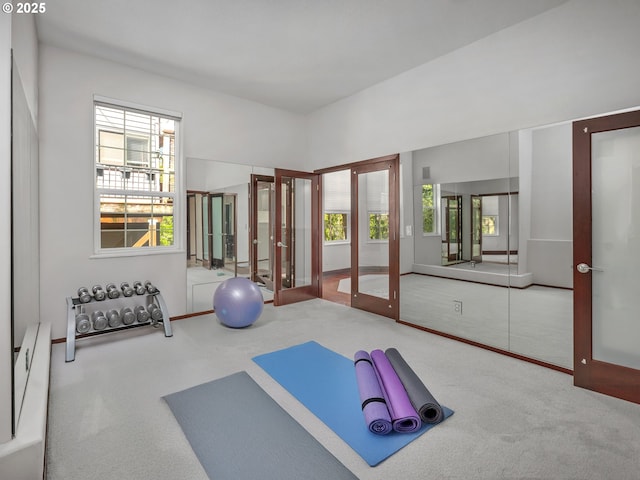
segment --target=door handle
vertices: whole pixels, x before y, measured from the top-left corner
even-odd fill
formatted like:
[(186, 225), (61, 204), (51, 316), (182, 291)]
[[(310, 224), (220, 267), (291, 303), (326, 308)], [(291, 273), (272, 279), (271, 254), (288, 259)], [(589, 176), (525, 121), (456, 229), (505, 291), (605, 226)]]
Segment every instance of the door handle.
[(277, 244), (277, 246), (283, 248), (287, 248), (287, 245), (285, 245), (280, 241), (278, 241)]
[(253, 244), (256, 245), (260, 242), (256, 239), (253, 239)]
[(590, 272), (588, 271), (596, 271), (600, 272), (604, 271), (600, 268), (594, 267), (592, 267), (585, 263), (581, 263), (576, 266), (577, 271), (580, 273), (585, 274)]

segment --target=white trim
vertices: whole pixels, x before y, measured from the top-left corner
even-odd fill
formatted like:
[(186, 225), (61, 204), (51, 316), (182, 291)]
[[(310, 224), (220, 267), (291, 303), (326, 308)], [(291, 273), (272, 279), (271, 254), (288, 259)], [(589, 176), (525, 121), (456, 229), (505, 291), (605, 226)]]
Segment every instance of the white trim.
[(90, 255), (89, 259), (95, 260), (96, 259), (102, 259), (137, 256), (152, 255), (185, 254), (186, 250), (173, 246), (175, 247), (145, 247), (135, 248), (129, 247), (125, 248), (103, 249), (103, 251)]
[[(138, 110), (147, 113), (157, 114), (161, 116), (169, 117), (180, 121), (183, 117), (182, 113), (165, 109), (145, 105), (127, 101), (112, 98), (94, 94), (93, 97), (93, 105), (97, 103), (116, 106), (129, 109)], [(95, 127), (95, 117), (94, 119), (94, 129)]]

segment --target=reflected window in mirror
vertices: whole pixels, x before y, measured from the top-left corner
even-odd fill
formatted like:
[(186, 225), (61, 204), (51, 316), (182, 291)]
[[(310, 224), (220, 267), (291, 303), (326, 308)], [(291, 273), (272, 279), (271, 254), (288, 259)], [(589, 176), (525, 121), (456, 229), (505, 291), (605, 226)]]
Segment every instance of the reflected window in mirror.
[(423, 235), (439, 235), (440, 227), (439, 217), (437, 213), (439, 209), (440, 188), (439, 184), (424, 184), (422, 187), (422, 205)]
[(499, 225), (499, 196), (484, 196), (482, 203), (482, 234), (485, 236), (500, 236)]
[(348, 212), (324, 212), (324, 222), (323, 226), (324, 230), (324, 243), (341, 242), (346, 242), (349, 238), (348, 233), (349, 235), (348, 226), (350, 221)]
[(370, 212), (368, 213), (369, 221), (369, 240), (378, 241), (387, 241), (389, 238), (389, 213)]

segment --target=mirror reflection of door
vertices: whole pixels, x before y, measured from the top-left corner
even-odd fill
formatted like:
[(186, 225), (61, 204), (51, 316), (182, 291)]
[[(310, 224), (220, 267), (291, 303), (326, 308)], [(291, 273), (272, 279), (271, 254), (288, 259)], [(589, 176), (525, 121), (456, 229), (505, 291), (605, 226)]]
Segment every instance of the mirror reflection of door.
[(187, 196), (187, 267), (195, 266), (197, 262), (196, 260), (197, 256), (197, 246), (195, 230), (197, 225), (196, 216), (196, 197), (195, 193), (188, 193)]
[(442, 197), (443, 222), (442, 239), (442, 264), (445, 265), (456, 263), (462, 261), (462, 197), (457, 195), (446, 195)]
[(202, 240), (202, 265), (204, 268), (211, 269), (212, 264), (211, 260), (212, 252), (212, 244), (211, 239), (213, 235), (213, 228), (211, 223), (210, 208), (210, 200), (208, 194), (201, 195), (201, 208)]
[(351, 306), (399, 320), (399, 240), (398, 183), (399, 157), (394, 155), (377, 162), (369, 163), (352, 168), (351, 194), (352, 198), (352, 213), (351, 228), (352, 232), (351, 253)]
[(308, 299), (318, 297), (319, 293), (319, 206), (319, 175), (302, 172), (275, 169), (275, 244), (274, 301), (275, 305), (283, 305)]
[(273, 176), (251, 174), (251, 188), (250, 243), (251, 249), (250, 276), (251, 280), (264, 286), (268, 291), (274, 291), (273, 276), (274, 235), (273, 226), (275, 219), (275, 181)]
[(471, 217), (472, 221), (471, 232), (471, 261), (477, 263), (482, 263), (482, 197), (478, 195), (471, 195), (471, 205), (472, 213)]
[(208, 211), (207, 192), (189, 191), (187, 194), (187, 267), (204, 266), (205, 262), (205, 257), (209, 256), (208, 247), (208, 238), (207, 234), (208, 228), (208, 215), (204, 214)]
[(238, 274), (237, 249), (236, 234), (237, 226), (236, 207), (237, 203), (235, 194), (225, 194), (223, 197), (222, 230), (223, 240), (223, 268), (237, 276)]
[(223, 194), (217, 193), (211, 193), (208, 197), (209, 229), (210, 227), (209, 240), (209, 248), (210, 268), (218, 269), (224, 267), (223, 254), (224, 247), (223, 226)]

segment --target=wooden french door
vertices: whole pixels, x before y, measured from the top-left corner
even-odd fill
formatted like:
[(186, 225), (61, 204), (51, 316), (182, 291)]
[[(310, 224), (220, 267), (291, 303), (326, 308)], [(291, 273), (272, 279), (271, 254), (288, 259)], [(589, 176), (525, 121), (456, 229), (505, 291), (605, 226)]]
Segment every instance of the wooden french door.
[(573, 173), (574, 203), (573, 220), (574, 254), (574, 380), (575, 385), (635, 402), (640, 404), (640, 298), (638, 287), (640, 267), (640, 158), (640, 111), (626, 113), (578, 121), (573, 124)]
[(482, 263), (482, 196), (478, 195), (471, 195), (470, 202), (471, 200), (471, 261), (478, 263)]
[(398, 320), (399, 316), (399, 213), (398, 197), (399, 187), (399, 155), (393, 155), (352, 167), (351, 184), (351, 306)]
[(250, 197), (251, 197), (250, 208), (250, 248), (251, 252), (250, 279), (257, 283), (263, 284), (267, 290), (273, 291), (274, 245), (275, 192), (275, 180), (273, 176), (251, 174)]
[(462, 197), (457, 195), (442, 196), (442, 203), (444, 226), (442, 233), (442, 254), (444, 263), (455, 263), (462, 260)]
[(319, 246), (320, 208), (319, 175), (305, 172), (276, 169), (275, 176), (274, 281), (274, 304), (278, 306), (318, 297), (320, 293), (319, 284)]

